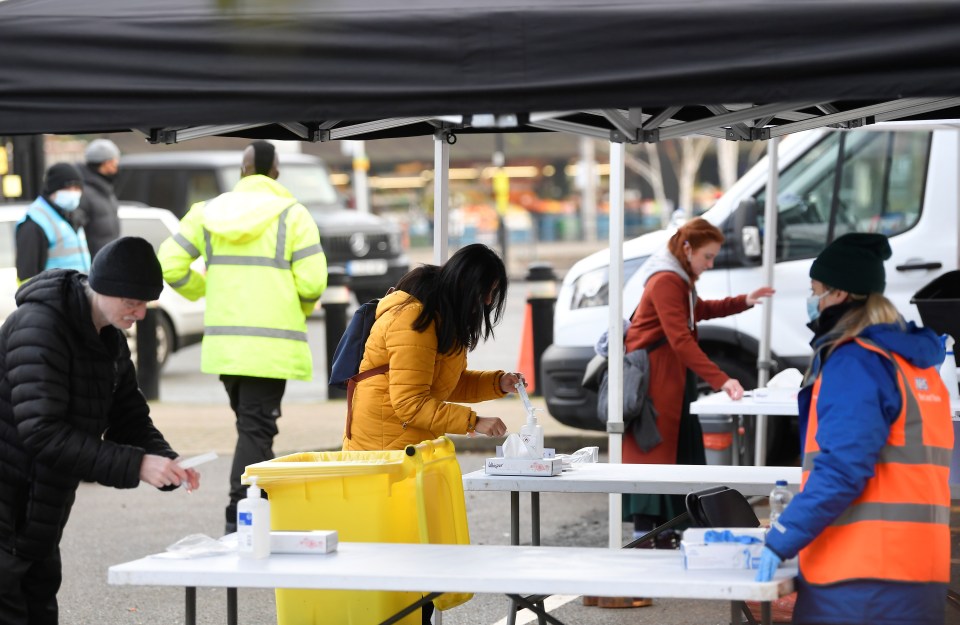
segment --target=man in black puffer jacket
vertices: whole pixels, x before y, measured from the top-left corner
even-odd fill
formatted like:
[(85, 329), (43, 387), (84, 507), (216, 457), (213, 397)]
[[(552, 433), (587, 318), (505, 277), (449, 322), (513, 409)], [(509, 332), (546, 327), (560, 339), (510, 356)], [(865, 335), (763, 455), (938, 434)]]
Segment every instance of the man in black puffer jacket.
[(177, 455), (151, 421), (147, 402), (140, 391), (123, 331), (144, 317), (147, 302), (158, 299), (163, 285), (161, 269), (151, 245), (143, 239), (126, 237), (106, 245), (93, 263), (89, 278), (73, 270), (53, 270), (41, 273), (24, 284), (16, 294), (18, 308), (0, 328), (0, 622), (9, 625), (55, 625), (58, 621), (57, 593), (61, 579), (59, 543), (81, 479), (117, 488), (134, 488), (142, 481), (167, 491), (185, 483), (190, 490), (199, 487), (199, 473), (176, 464)]

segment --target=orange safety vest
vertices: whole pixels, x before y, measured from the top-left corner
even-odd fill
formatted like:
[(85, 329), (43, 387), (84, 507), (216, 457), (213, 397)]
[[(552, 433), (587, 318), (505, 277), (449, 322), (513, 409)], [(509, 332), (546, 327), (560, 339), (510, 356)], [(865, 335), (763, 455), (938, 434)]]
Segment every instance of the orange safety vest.
[[(903, 399), (901, 409), (878, 459), (873, 477), (869, 479), (861, 495), (799, 554), (801, 572), (809, 584), (827, 584), (858, 579), (916, 582), (950, 582), (950, 516), (949, 465), (954, 441), (949, 395), (935, 368), (917, 368), (898, 355), (890, 352), (865, 339), (855, 339), (860, 346), (890, 359), (896, 368), (898, 388)], [(813, 386), (803, 462), (801, 491), (806, 483), (820, 449), (816, 436), (818, 427), (817, 404), (822, 378), (821, 372)]]

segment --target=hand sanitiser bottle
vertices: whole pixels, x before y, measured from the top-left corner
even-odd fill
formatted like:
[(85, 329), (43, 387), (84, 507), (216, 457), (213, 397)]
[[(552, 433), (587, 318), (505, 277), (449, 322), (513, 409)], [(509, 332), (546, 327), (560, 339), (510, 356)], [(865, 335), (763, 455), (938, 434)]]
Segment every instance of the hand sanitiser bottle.
[(237, 503), (237, 527), (238, 551), (241, 557), (259, 559), (268, 557), (270, 553), (270, 501), (261, 497), (261, 490), (256, 483), (256, 478), (251, 478), (251, 484), (248, 488), (246, 497)]
[(532, 405), (523, 383), (517, 383), (516, 389), (522, 400), (526, 409), (527, 415), (527, 421), (520, 429), (520, 437), (525, 446), (530, 450), (534, 458), (538, 459), (543, 457), (544, 449), (544, 441), (543, 428), (538, 423), (535, 414), (535, 410)]

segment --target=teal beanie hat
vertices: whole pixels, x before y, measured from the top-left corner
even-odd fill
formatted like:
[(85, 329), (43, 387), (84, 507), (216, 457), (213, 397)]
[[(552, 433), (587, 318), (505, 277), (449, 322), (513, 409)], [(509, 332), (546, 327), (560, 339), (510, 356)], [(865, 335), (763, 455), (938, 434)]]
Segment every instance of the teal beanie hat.
[(848, 233), (834, 240), (817, 256), (810, 268), (810, 277), (828, 286), (854, 294), (865, 295), (884, 292), (885, 287), (885, 274), (883, 262), (891, 257), (892, 253), (886, 235), (871, 233)]

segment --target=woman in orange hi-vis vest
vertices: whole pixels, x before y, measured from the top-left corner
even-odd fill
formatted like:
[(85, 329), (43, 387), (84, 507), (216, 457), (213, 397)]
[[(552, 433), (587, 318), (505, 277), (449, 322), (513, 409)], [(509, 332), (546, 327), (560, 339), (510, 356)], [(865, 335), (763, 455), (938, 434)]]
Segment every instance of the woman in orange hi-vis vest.
[(941, 625), (944, 621), (947, 584), (950, 576), (949, 493), (948, 476), (953, 440), (949, 395), (937, 372), (945, 352), (936, 333), (905, 321), (882, 293), (886, 284), (883, 263), (892, 253), (883, 234), (849, 233), (835, 240), (815, 259), (810, 271), (812, 293), (808, 301), (815, 352), (799, 398), (803, 452), (802, 490), (769, 530), (757, 580), (771, 580), (780, 561), (799, 555), (800, 576), (793, 622), (802, 624)]

